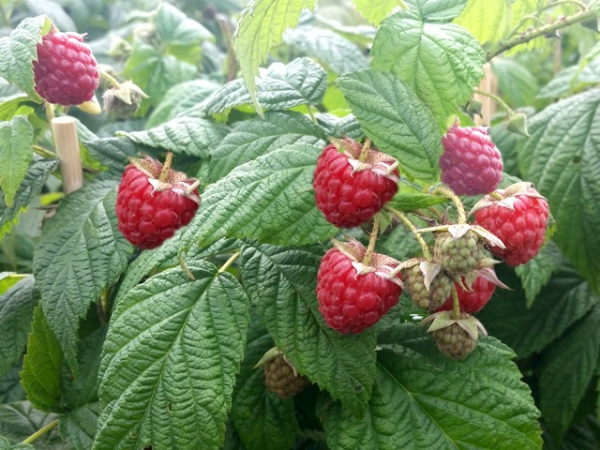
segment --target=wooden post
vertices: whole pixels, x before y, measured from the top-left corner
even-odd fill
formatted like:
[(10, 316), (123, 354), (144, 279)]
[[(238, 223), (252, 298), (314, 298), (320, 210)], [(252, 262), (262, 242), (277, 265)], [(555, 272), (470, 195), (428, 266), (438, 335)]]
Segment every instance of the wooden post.
[[(476, 126), (490, 126), (491, 120), (496, 110), (496, 104), (491, 98), (475, 94), (474, 99), (482, 103), (481, 116), (475, 115), (474, 120)], [(478, 88), (482, 91), (498, 95), (498, 82), (496, 77), (491, 68), (489, 63), (484, 66), (484, 76)]]
[(63, 190), (66, 195), (82, 187), (84, 179), (80, 155), (80, 151), (76, 127), (76, 122), (73, 117), (63, 116), (52, 120), (57, 155), (60, 161), (60, 166), (63, 183)]

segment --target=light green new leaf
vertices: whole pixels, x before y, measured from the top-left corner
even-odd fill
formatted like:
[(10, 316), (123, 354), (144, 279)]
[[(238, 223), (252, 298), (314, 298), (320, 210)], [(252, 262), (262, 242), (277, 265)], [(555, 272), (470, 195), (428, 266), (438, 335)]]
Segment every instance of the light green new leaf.
[(338, 80), (339, 86), (354, 114), (357, 118), (366, 134), (378, 148), (398, 159), (402, 171), (411, 177), (432, 182), (437, 180), (439, 171), (438, 161), (442, 151), (441, 136), (438, 131), (438, 126), (430, 111), (404, 83), (391, 74), (370, 69), (348, 74)]
[(467, 4), (467, 0), (404, 0), (411, 10), (412, 9), (416, 10), (424, 21), (431, 22), (448, 22), (459, 16)]
[[(57, 419), (57, 415), (52, 413), (44, 413), (33, 408), (30, 402), (26, 401), (22, 401), (0, 405), (0, 436), (4, 436), (15, 444), (22, 441)], [(62, 442), (57, 429), (53, 429), (48, 433), (40, 437), (35, 442), (37, 450), (50, 450), (63, 447), (61, 446)]]
[(49, 325), (58, 339), (71, 369), (77, 374), (77, 354), (79, 321), (86, 315), (89, 305), (98, 299), (102, 290), (114, 282), (127, 266), (127, 260), (132, 248), (118, 230), (115, 207), (117, 181), (97, 179), (65, 197), (54, 217), (46, 223), (42, 237), (34, 255), (34, 271), (37, 286), (42, 296), (42, 305)]
[(32, 160), (33, 148), (33, 129), (26, 117), (21, 115), (13, 117), (9, 122), (0, 122), (0, 142), (2, 142), (2, 150), (0, 153), (0, 189), (2, 189), (4, 201), (8, 207), (13, 206), (15, 195), (28, 170), (29, 165)]
[[(258, 80), (256, 95), (262, 106), (270, 110), (284, 110), (305, 104), (317, 105), (322, 102), (327, 88), (327, 74), (322, 67), (310, 59), (306, 58), (299, 58), (286, 65), (279, 63), (272, 64), (265, 72), (263, 77)], [(198, 105), (186, 111), (181, 112), (181, 116), (203, 117), (207, 115), (223, 112), (230, 108), (252, 103), (251, 96), (241, 80), (237, 79), (228, 83), (216, 91)]]
[(290, 144), (303, 143), (324, 146), (326, 137), (322, 130), (308, 118), (300, 113), (289, 111), (283, 112), (266, 112), (263, 118), (257, 118), (247, 121), (240, 122), (215, 149), (212, 157), (210, 175), (213, 182), (221, 179), (238, 166), (244, 163), (254, 160), (258, 157), (266, 154)]
[(223, 444), (227, 414), (231, 406), (233, 388), (243, 355), (249, 318), (250, 303), (242, 287), (232, 275), (218, 272), (216, 267), (206, 262), (188, 267), (196, 280), (191, 279), (179, 268), (165, 271), (130, 291), (117, 306), (113, 314), (102, 360), (103, 374), (100, 392), (101, 410), (94, 450), (136, 450), (152, 444), (153, 448), (175, 449), (220, 449)]
[(174, 119), (169, 122), (146, 131), (128, 132), (121, 132), (117, 135), (125, 137), (137, 144), (145, 145), (150, 147), (164, 149), (179, 154), (183, 153), (202, 158), (207, 158), (211, 153), (213, 148), (218, 145), (227, 133), (228, 129), (225, 125), (218, 124), (205, 119), (201, 119), (188, 117)]
[(16, 86), (29, 95), (32, 100), (41, 103), (42, 99), (35, 91), (34, 86), (33, 65), (33, 61), (37, 60), (37, 44), (42, 42), (42, 36), (49, 32), (51, 25), (50, 20), (45, 16), (38, 16), (31, 18), (26, 18), (12, 31), (8, 37), (0, 38), (0, 76)]
[(378, 26), (382, 20), (397, 9), (401, 9), (406, 8), (408, 2), (401, 0), (380, 0), (376, 1), (368, 0), (353, 0), (354, 5), (361, 15), (371, 22), (373, 25)]
[(269, 50), (274, 46), (282, 42), (282, 36), (286, 29), (296, 27), (302, 10), (307, 9), (314, 10), (315, 0), (251, 0), (241, 15), (234, 38), (234, 47), (242, 72), (243, 78), (251, 100), (259, 114), (263, 114), (260, 100), (257, 96), (257, 87), (255, 78), (259, 73), (259, 66), (266, 61)]
[(520, 278), (522, 282), (527, 301), (527, 306), (530, 307), (533, 303), (543, 287), (547, 284), (553, 274), (559, 270), (561, 263), (561, 256), (558, 247), (551, 240), (534, 258), (527, 263), (516, 267), (515, 271)]
[(28, 276), (6, 291), (0, 298), (0, 375), (4, 375), (14, 363), (20, 360), (27, 341), (37, 297), (34, 294), (34, 280), (32, 276)]
[(67, 443), (76, 450), (88, 450), (92, 448), (97, 427), (98, 413), (98, 403), (94, 403), (86, 405), (60, 416), (59, 423), (60, 433)]
[(29, 167), (24, 179), (16, 192), (14, 201), (12, 206), (8, 207), (3, 197), (0, 197), (0, 240), (18, 221), (20, 213), (26, 210), (28, 206), (40, 192), (49, 174), (57, 168), (58, 162), (54, 160), (35, 160)]
[[(390, 72), (402, 79), (433, 112), (440, 129), (445, 131), (448, 119), (457, 113), (458, 105), (463, 105), (471, 98), (474, 88), (478, 86), (483, 75), (484, 53), (478, 41), (466, 30), (454, 24), (423, 23), (417, 12), (405, 11), (396, 14), (384, 21), (375, 38), (371, 54), (373, 57), (372, 68)], [(399, 103), (396, 108), (404, 108)]]
[[(187, 47), (192, 47), (198, 45), (203, 41), (213, 38), (213, 35), (202, 25), (198, 22), (190, 18), (184, 13), (171, 4), (166, 3), (162, 3), (157, 11), (154, 22), (156, 26), (156, 30), (162, 42), (170, 46)], [(192, 63), (198, 63), (198, 61), (188, 61)]]
[(49, 412), (62, 412), (60, 380), (60, 368), (63, 356), (60, 346), (45, 317), (41, 306), (35, 308), (31, 332), (28, 339), (27, 354), (24, 359), (23, 370), (21, 374), (21, 382), (27, 394), (28, 400), (38, 409)]
[(401, 324), (379, 340), (383, 350), (378, 352), (377, 377), (367, 411), (362, 419), (358, 419), (339, 403), (321, 409), (329, 449), (357, 449), (366, 450), (429, 449), (443, 450), (476, 449), (512, 450), (516, 449), (539, 450), (542, 445), (541, 432), (538, 422), (539, 413), (536, 408), (529, 387), (521, 381), (522, 375), (511, 359), (514, 355), (510, 349), (493, 338), (481, 338), (474, 352), (464, 361), (453, 361), (441, 355), (423, 327), (416, 324)]
[(470, 0), (460, 16), (454, 22), (470, 31), (481, 43), (495, 44), (500, 41), (509, 30), (511, 19), (511, 0), (496, 0), (492, 1)]
[(375, 336), (368, 331), (357, 335), (343, 335), (328, 327), (318, 309), (316, 294), (316, 279), (322, 252), (309, 249), (294, 249), (264, 245), (247, 245), (242, 248), (241, 272), (245, 287), (257, 308), (260, 317), (276, 344), (299, 371), (322, 389), (326, 389), (334, 399), (339, 399), (351, 415), (359, 415), (364, 412), (370, 397), (375, 374)]
[(530, 137), (519, 154), (520, 166), (525, 179), (534, 182), (538, 191), (548, 199), (551, 212), (557, 224), (557, 229), (554, 239), (560, 248), (578, 270), (596, 290), (600, 285), (600, 235), (597, 231), (600, 220), (600, 132), (600, 90), (592, 90), (563, 100), (550, 106), (528, 121)]
[(10, 288), (24, 279), (31, 275), (25, 274), (20, 274), (13, 272), (0, 272), (0, 296), (5, 294)]
[(548, 431), (555, 441), (559, 441), (567, 430), (595, 372), (600, 354), (600, 305), (596, 305), (583, 319), (575, 324), (560, 340), (557, 344), (544, 353), (543, 362), (540, 379), (540, 406)]

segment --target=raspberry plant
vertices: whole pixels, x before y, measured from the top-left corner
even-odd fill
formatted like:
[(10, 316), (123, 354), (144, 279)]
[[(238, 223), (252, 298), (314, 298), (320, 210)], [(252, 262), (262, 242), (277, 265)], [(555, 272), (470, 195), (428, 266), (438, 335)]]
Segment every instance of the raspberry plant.
[[(0, 15), (0, 181), (0, 449), (353, 449), (598, 449), (598, 382), (600, 347), (600, 162), (598, 1), (360, 0), (238, 0), (185, 2), (150, 2), (133, 12), (131, 2), (2, 2)], [(499, 107), (490, 127), (482, 129), (479, 100)], [(499, 92), (480, 87), (484, 74), (497, 76)], [(73, 185), (70, 174), (83, 166), (84, 186)], [(74, 132), (68, 139), (52, 125), (58, 122)], [(66, 158), (68, 147), (81, 155)]]

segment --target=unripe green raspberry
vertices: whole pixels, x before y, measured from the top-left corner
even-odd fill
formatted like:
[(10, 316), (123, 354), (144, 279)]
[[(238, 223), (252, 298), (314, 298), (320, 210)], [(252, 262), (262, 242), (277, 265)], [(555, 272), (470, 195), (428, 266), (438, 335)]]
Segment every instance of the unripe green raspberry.
[(294, 396), (304, 389), (309, 383), (309, 380), (305, 377), (298, 374), (294, 367), (285, 359), (284, 354), (280, 353), (272, 359), (266, 362), (264, 366), (265, 384), (275, 394), (284, 399), (290, 398)]
[(470, 334), (457, 323), (453, 323), (452, 325), (432, 332), (436, 345), (442, 354), (454, 359), (463, 359), (471, 353), (476, 346), (477, 342)]
[(483, 247), (483, 243), (473, 231), (467, 231), (462, 237), (455, 238), (448, 232), (440, 233), (436, 239), (434, 247), (434, 255), (437, 263), (442, 266), (444, 270), (451, 274), (460, 274), (464, 275), (478, 268), (491, 266), (493, 262), (488, 256)]
[(446, 300), (451, 293), (452, 281), (443, 271), (439, 272), (432, 281), (428, 290), (425, 283), (425, 277), (418, 263), (405, 271), (404, 284), (415, 306), (432, 311), (440, 307)]

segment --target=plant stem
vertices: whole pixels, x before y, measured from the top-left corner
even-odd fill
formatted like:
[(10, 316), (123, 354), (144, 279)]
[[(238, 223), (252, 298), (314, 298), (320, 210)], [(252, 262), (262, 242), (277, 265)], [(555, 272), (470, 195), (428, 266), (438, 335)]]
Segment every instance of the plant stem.
[(308, 114), (310, 118), (313, 123), (317, 123), (316, 117), (315, 116), (312, 110), (312, 106), (309, 104), (307, 104), (305, 105), (308, 112)]
[(419, 234), (417, 229), (404, 213), (393, 208), (387, 208), (390, 212), (398, 217), (410, 230), (420, 245), (424, 256), (428, 261), (431, 261), (432, 257), (428, 246), (423, 237)]
[(232, 255), (223, 265), (218, 271), (219, 274), (225, 272), (233, 263), (240, 255), (241, 253), (242, 252), (238, 251)]
[(45, 426), (24, 440), (22, 443), (26, 444), (30, 444), (45, 434), (50, 431), (58, 425), (59, 421), (60, 420), (56, 419)]
[(376, 214), (374, 218), (373, 228), (371, 232), (370, 237), (369, 243), (364, 256), (362, 263), (367, 266), (371, 264), (371, 262), (377, 239), (379, 231), (380, 215)]
[(232, 37), (232, 33), (231, 28), (227, 16), (220, 14), (216, 18), (216, 19), (222, 34), (223, 38), (227, 51), (227, 65), (228, 67), (227, 80), (231, 81), (235, 79), (238, 71), (238, 64), (235, 51)]
[(57, 159), (57, 155), (55, 153), (48, 150), (38, 145), (33, 144), (33, 148), (34, 152), (39, 155), (47, 159)]
[(460, 315), (460, 305), (458, 297), (457, 290), (455, 283), (452, 283), (452, 289), (451, 293), (452, 297), (452, 304), (453, 306), (452, 311), (452, 315), (453, 319), (458, 319)]
[(109, 81), (110, 84), (117, 89), (118, 89), (121, 87), (119, 82), (113, 76), (108, 73), (104, 71), (100, 70), (99, 72), (101, 76), (102, 76)]
[(498, 96), (489, 92), (483, 91), (475, 88), (474, 93), (487, 97), (493, 100), (498, 104), (507, 112), (509, 116), (514, 113), (514, 112), (506, 102), (505, 102)]
[(171, 152), (167, 152), (167, 154), (163, 167), (159, 176), (159, 180), (164, 182), (168, 177), (169, 171), (171, 169), (173, 157), (173, 153)]
[(365, 142), (363, 145), (363, 147), (359, 156), (359, 161), (364, 163), (367, 160), (371, 144), (371, 140), (368, 138), (366, 138)]
[(516, 36), (500, 42), (486, 53), (486, 60), (489, 61), (498, 55), (518, 45), (526, 43), (538, 37), (555, 32), (556, 31), (581, 22), (594, 19), (596, 15), (591, 9), (586, 9), (570, 16), (560, 18), (555, 21), (544, 26), (523, 32)]
[(433, 193), (439, 193), (445, 196), (451, 200), (454, 204), (457, 210), (458, 216), (458, 224), (466, 224), (466, 216), (464, 206), (458, 197), (451, 189), (444, 186), (439, 186), (441, 187), (436, 188)]

